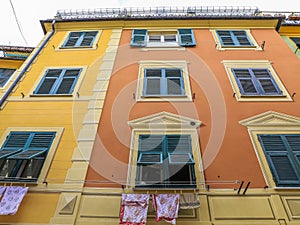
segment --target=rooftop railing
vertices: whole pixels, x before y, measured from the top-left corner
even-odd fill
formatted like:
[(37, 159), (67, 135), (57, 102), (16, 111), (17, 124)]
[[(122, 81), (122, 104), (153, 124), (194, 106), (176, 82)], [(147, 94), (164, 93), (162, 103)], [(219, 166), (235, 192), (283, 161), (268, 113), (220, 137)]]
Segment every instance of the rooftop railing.
[(259, 11), (257, 7), (244, 6), (240, 7), (236, 6), (192, 6), (188, 7), (158, 7), (138, 8), (134, 7), (126, 8), (109, 8), (87, 9), (80, 9), (74, 10), (70, 9), (62, 10), (58, 10), (56, 16), (57, 19), (65, 20), (76, 19), (96, 19), (100, 18), (104, 19), (106, 18), (110, 19), (117, 18), (155, 18), (182, 17), (205, 16), (249, 16), (258, 15)]

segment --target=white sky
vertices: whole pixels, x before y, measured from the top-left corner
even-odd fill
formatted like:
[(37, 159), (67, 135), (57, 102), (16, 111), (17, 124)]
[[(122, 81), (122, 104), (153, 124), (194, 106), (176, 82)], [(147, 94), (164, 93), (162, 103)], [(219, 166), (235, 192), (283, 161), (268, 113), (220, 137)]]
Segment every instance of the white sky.
[[(56, 15), (56, 11), (60, 9), (83, 9), (106, 8), (135, 7), (176, 6), (250, 6), (257, 7), (263, 11), (287, 11), (300, 12), (300, 0), (11, 0), (14, 6), (18, 20), (26, 40), (29, 46), (35, 47), (44, 36), (39, 20), (51, 19)], [(10, 2), (10, 0), (1, 0), (0, 26), (1, 30), (0, 39), (0, 45), (12, 45), (27, 46), (20, 33), (16, 22)]]

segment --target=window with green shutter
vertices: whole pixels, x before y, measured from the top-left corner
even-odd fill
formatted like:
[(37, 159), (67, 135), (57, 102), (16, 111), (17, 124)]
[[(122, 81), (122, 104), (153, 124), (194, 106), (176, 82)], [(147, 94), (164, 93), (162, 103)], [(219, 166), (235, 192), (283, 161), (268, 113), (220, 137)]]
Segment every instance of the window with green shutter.
[(144, 88), (143, 92), (144, 96), (180, 96), (185, 95), (184, 86), (184, 81), (182, 74), (182, 70), (178, 68), (154, 68), (152, 69), (145, 69), (144, 76)]
[(290, 134), (259, 134), (258, 137), (259, 140), (272, 173), (274, 181), (278, 187), (300, 187), (300, 135)]
[(70, 33), (67, 39), (64, 43), (62, 47), (66, 48), (83, 47), (91, 47), (93, 44), (96, 37), (98, 33), (98, 31), (87, 31), (85, 32), (70, 32)]
[(192, 29), (178, 29), (176, 33), (176, 31), (149, 31), (145, 29), (134, 29), (132, 32), (131, 40), (130, 44), (131, 46), (142, 47), (172, 47), (179, 46), (188, 47), (195, 46), (196, 42), (193, 31)]
[(290, 37), (290, 39), (294, 42), (298, 49), (299, 47), (300, 49), (300, 37)]
[(0, 69), (0, 88), (4, 87), (4, 86), (10, 78), (15, 71), (15, 69), (1, 68)]
[(34, 92), (34, 94), (48, 95), (50, 94), (54, 95), (65, 94), (72, 94), (73, 91), (80, 73), (82, 69), (76, 68), (72, 69), (48, 69), (45, 74), (38, 86)]
[(216, 32), (218, 36), (220, 42), (223, 47), (233, 47), (237, 46), (244, 47), (249, 47), (253, 46), (253, 44), (246, 32), (247, 31), (241, 30), (217, 30)]
[(282, 95), (282, 91), (279, 88), (268, 69), (250, 68), (232, 68), (232, 71), (234, 75), (239, 88), (242, 95), (261, 95), (265, 96), (270, 95)]
[(194, 167), (194, 161), (192, 153), (191, 140), (190, 135), (139, 135), (139, 142), (137, 164), (136, 187), (146, 187), (169, 188), (183, 187), (188, 188), (196, 188), (196, 181)]
[(7, 181), (36, 181), (39, 175), (45, 160), (48, 152), (55, 137), (56, 132), (10, 132), (0, 150), (0, 180)]

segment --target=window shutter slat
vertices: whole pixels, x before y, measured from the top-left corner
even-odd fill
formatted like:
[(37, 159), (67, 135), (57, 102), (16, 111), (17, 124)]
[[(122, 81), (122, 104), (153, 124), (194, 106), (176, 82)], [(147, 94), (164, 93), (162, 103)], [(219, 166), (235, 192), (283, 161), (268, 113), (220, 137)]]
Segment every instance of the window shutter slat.
[(146, 46), (147, 34), (147, 30), (141, 29), (134, 29), (132, 32), (131, 42), (130, 45), (133, 46), (142, 47)]
[(50, 147), (55, 136), (55, 133), (51, 132), (53, 133), (35, 133), (33, 138), (29, 146), (29, 148), (48, 148)]
[(30, 134), (29, 133), (13, 132), (12, 134), (11, 132), (4, 144), (2, 148), (4, 149), (9, 148), (24, 148), (28, 139)]
[(269, 154), (269, 159), (272, 163), (274, 168), (274, 174), (277, 175), (278, 179), (278, 184), (281, 184), (282, 182), (297, 181), (300, 179), (298, 178), (294, 168), (293, 169), (292, 163), (288, 155), (281, 155), (273, 154)]
[(58, 88), (56, 92), (56, 94), (70, 94), (72, 92), (72, 88), (75, 81), (75, 78), (64, 78)]
[(8, 157), (8, 159), (13, 159), (17, 160), (24, 159), (28, 160), (41, 155), (47, 151), (46, 149), (42, 150), (29, 150), (23, 151), (21, 152)]
[(193, 31), (192, 29), (178, 29), (178, 35), (179, 43), (180, 45), (185, 47), (194, 46), (196, 45), (196, 43)]
[(140, 141), (139, 150), (143, 152), (146, 151), (156, 151), (161, 152), (163, 147), (162, 144), (162, 136), (142, 136), (139, 141)]
[(222, 30), (217, 30), (216, 32), (218, 36), (220, 41), (221, 41), (221, 45), (226, 46), (251, 46), (253, 45), (248, 36), (245, 30), (228, 30), (220, 31)]

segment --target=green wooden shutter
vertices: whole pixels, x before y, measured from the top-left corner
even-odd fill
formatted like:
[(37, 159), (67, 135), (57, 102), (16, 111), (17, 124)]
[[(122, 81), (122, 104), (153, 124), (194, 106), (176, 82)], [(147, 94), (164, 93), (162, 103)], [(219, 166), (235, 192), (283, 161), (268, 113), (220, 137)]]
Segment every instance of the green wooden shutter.
[(133, 46), (142, 47), (146, 46), (147, 36), (147, 30), (143, 29), (134, 29), (132, 32), (131, 42), (130, 45)]
[(296, 44), (297, 48), (300, 48), (300, 37), (290, 37), (291, 40)]
[(196, 44), (196, 43), (193, 31), (192, 29), (178, 29), (178, 34), (179, 44), (182, 46), (188, 47), (191, 46), (195, 46)]
[(233, 35), (236, 40), (236, 44), (242, 46), (251, 46), (252, 44), (249, 39), (248, 40), (247, 34), (246, 32), (242, 30), (237, 30), (239, 31), (232, 31)]
[(299, 154), (300, 144), (300, 139), (299, 135), (285, 135), (258, 135), (258, 137), (263, 149), (270, 167), (274, 179), (277, 186), (300, 186), (300, 168), (299, 161), (297, 158), (297, 154)]
[(217, 30), (216, 32), (219, 37), (219, 39), (221, 43), (222, 46), (234, 46), (235, 44), (235, 43), (231, 35), (230, 31), (222, 30)]
[(232, 71), (237, 81), (238, 86), (240, 91), (242, 95), (254, 95), (258, 94), (258, 91), (256, 87), (255, 88), (255, 84), (249, 70), (247, 69), (234, 69), (233, 67)]

